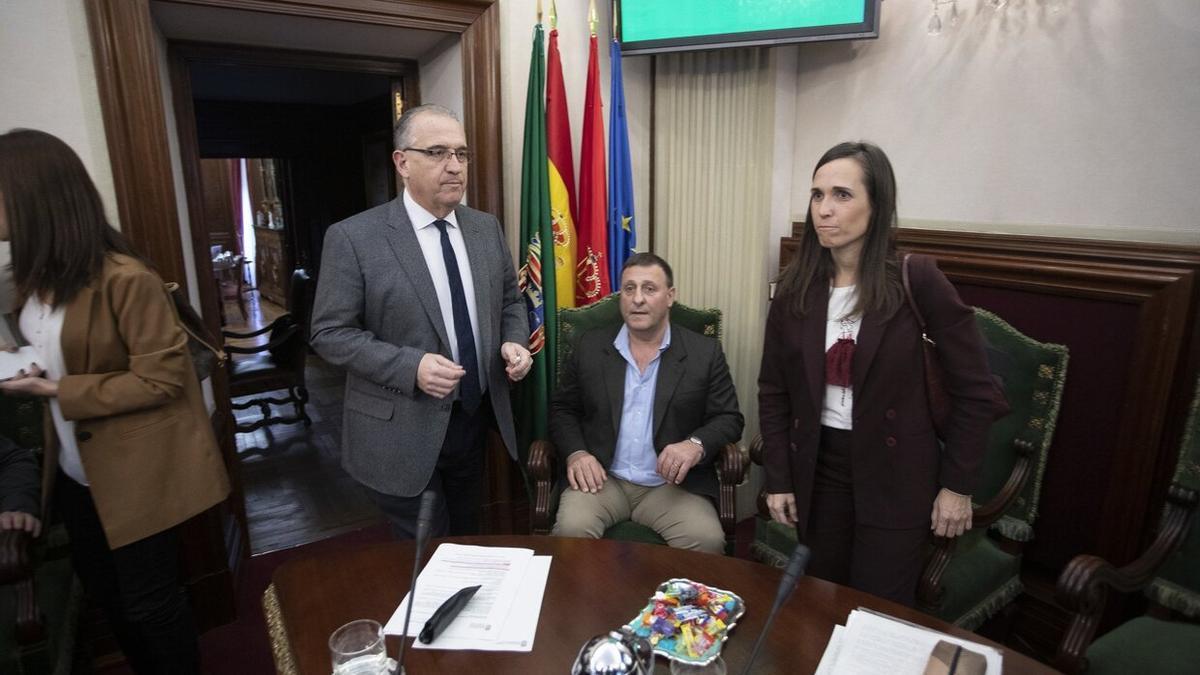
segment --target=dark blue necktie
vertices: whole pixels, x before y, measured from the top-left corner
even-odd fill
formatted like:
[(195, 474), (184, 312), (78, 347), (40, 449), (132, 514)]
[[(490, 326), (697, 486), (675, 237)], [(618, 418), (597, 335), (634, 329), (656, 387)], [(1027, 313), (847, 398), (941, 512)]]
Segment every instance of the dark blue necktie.
[(447, 222), (439, 219), (433, 222), (440, 233), (440, 242), (451, 294), (453, 320), (456, 336), (459, 363), (466, 371), (460, 383), (460, 401), (463, 408), (467, 413), (474, 413), (480, 404), (482, 397), (479, 375), (478, 360), (472, 327), (457, 259), (448, 235)]

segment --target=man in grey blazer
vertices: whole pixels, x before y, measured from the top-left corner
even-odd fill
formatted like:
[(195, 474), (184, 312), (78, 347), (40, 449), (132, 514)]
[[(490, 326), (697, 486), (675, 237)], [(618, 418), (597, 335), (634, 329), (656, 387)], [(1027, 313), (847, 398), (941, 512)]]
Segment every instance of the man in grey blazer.
[(451, 110), (427, 104), (407, 111), (396, 124), (394, 164), (405, 185), (402, 196), (331, 226), (326, 234), (311, 326), (311, 345), (327, 361), (347, 370), (341, 465), (366, 488), (387, 517), (397, 538), (414, 537), (421, 493), (428, 489), (437, 496), (433, 536), (478, 534), (482, 492), (483, 442), (486, 429), (495, 424), (514, 459), (516, 446), (508, 383), (522, 379), (529, 372), (528, 325), (512, 261), (496, 217), (462, 206), (470, 157), (463, 128)]
[(718, 341), (669, 322), (669, 310), (676, 296), (670, 266), (655, 254), (637, 253), (625, 261), (619, 292), (623, 326), (584, 332), (563, 369), (551, 407), (548, 430), (564, 465), (568, 488), (562, 494), (554, 528), (555, 535), (597, 538), (615, 523), (630, 519), (654, 529), (672, 546), (721, 554), (726, 541), (713, 502), (719, 491), (713, 464), (724, 446), (741, 438), (744, 422), (722, 349)]

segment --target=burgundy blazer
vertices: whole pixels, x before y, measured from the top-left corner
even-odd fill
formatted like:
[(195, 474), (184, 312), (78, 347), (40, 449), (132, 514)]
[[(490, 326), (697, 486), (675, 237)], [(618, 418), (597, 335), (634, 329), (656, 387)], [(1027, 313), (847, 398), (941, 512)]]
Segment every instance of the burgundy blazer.
[[(964, 304), (931, 257), (912, 255), (908, 268), (915, 302), (920, 307), (946, 373), (946, 386), (953, 405), (944, 447), (939, 444), (932, 425), (925, 386), (920, 326), (905, 302), (891, 317), (868, 312), (862, 320), (852, 363), (853, 398), (851, 468), (857, 522), (871, 527), (898, 528), (929, 527), (933, 501), (942, 486), (963, 495), (974, 491), (991, 421), (991, 382), (985, 353), (972, 309)], [(765, 488), (769, 493), (795, 493), (801, 534), (806, 530), (820, 435), (820, 419), (825, 387), (825, 339), (828, 287), (823, 285), (810, 292), (804, 317), (792, 309), (792, 296), (782, 295), (773, 300), (767, 320), (759, 383), (760, 426), (764, 442)]]

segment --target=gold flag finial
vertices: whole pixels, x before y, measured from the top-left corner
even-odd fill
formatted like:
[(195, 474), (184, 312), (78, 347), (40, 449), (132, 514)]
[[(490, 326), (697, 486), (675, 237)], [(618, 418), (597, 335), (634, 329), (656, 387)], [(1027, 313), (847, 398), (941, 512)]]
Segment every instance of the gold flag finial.
[(595, 6), (595, 0), (589, 0), (589, 26), (591, 36), (596, 36), (596, 28), (598, 21)]
[(612, 0), (611, 5), (612, 31), (612, 38), (615, 42), (618, 38), (618, 14), (616, 4), (617, 0)]
[(542, 9), (542, 0), (537, 0), (536, 7), (536, 11), (537, 23), (540, 24), (542, 23), (543, 10)]
[(557, 19), (556, 2), (555, 0), (551, 0), (550, 9), (550, 26), (551, 30), (555, 30), (557, 27)]

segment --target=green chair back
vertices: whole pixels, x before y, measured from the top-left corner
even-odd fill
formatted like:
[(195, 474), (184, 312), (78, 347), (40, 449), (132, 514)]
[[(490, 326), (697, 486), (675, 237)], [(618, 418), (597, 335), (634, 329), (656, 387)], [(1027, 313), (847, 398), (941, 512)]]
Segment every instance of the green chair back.
[[(613, 293), (599, 301), (579, 308), (560, 309), (557, 314), (559, 336), (556, 369), (556, 376), (561, 374), (562, 365), (573, 351), (580, 336), (592, 329), (607, 326), (616, 326), (622, 323), (619, 304), (619, 293)], [(703, 335), (721, 340), (721, 311), (715, 308), (705, 309), (697, 309), (677, 302), (671, 307), (670, 315), (671, 322)]]
[(974, 497), (976, 504), (984, 504), (998, 493), (1007, 481), (1018, 458), (1013, 442), (1022, 440), (1032, 448), (1033, 472), (1017, 499), (993, 528), (1009, 539), (1025, 542), (1033, 538), (1032, 526), (1036, 518), (1046, 460), (1059, 412), (1065, 381), (1069, 350), (1062, 345), (1039, 342), (1024, 335), (998, 316), (986, 310), (975, 308), (977, 325), (990, 346), (993, 373), (1003, 379), (1007, 398), (1012, 410), (1011, 414), (995, 422), (991, 429), (980, 485)]
[[(1159, 576), (1147, 587), (1147, 594), (1155, 603), (1179, 612), (1192, 619), (1200, 619), (1200, 516), (1193, 512), (1188, 532), (1180, 546), (1168, 559), (1160, 570)], [(1173, 480), (1173, 486), (1200, 493), (1200, 379), (1191, 404)]]

